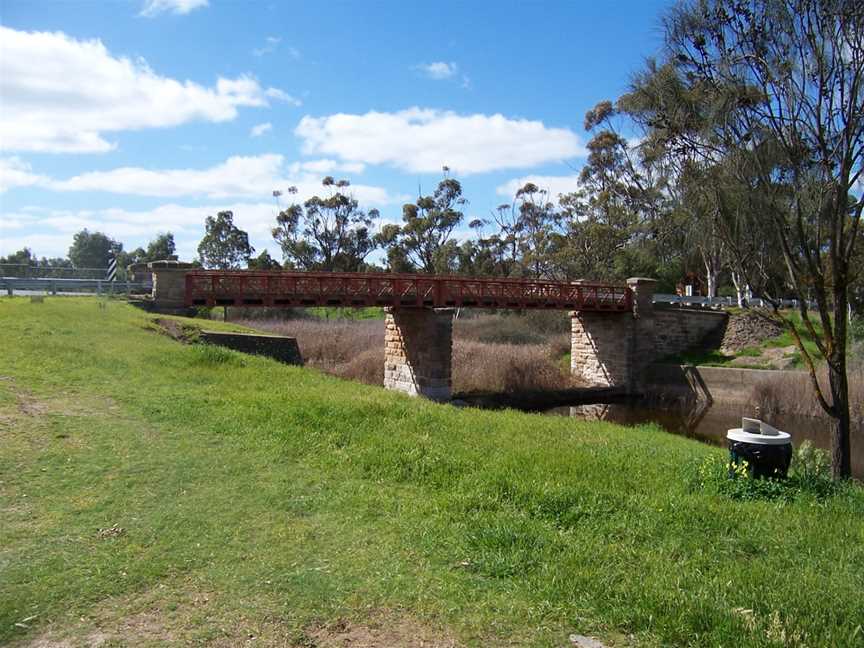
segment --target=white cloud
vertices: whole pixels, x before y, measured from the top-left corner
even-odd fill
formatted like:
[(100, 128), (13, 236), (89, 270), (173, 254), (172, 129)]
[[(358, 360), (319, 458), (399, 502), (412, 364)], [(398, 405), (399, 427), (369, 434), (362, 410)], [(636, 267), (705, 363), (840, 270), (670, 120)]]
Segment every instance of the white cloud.
[[(281, 37), (269, 36), (265, 38), (264, 44), (262, 47), (253, 49), (252, 52), (254, 56), (259, 57), (274, 53), (278, 48), (283, 39)], [(288, 47), (283, 49), (283, 50), (288, 59), (299, 60), (301, 56), (299, 50), (294, 47)]]
[[(271, 196), (273, 190), (286, 190), (291, 186), (297, 186), (299, 199), (304, 199), (325, 191), (321, 186), (322, 177), (331, 173), (358, 173), (363, 171), (362, 164), (341, 162), (332, 160), (318, 160), (285, 164), (283, 155), (265, 154), (257, 156), (234, 156), (219, 164), (205, 169), (147, 169), (139, 167), (123, 167), (105, 171), (88, 172), (63, 180), (58, 180), (32, 174), (28, 167), (24, 172), (39, 180), (28, 183), (50, 190), (75, 192), (90, 191), (129, 195), (168, 198), (192, 197), (216, 199), (235, 197)], [(352, 183), (350, 191), (362, 203), (369, 205), (382, 205), (398, 203), (406, 197), (390, 195), (383, 187)]]
[(458, 65), (453, 62), (445, 62), (439, 61), (426, 64), (417, 65), (416, 68), (429, 78), (436, 80), (444, 80), (454, 77), (458, 72)]
[(563, 176), (551, 176), (531, 175), (513, 179), (501, 185), (496, 188), (496, 194), (512, 199), (515, 195), (517, 191), (527, 183), (532, 183), (542, 190), (548, 191), (549, 199), (557, 201), (559, 195), (575, 192), (580, 189), (579, 174)]
[(265, 40), (265, 44), (260, 48), (253, 49), (253, 55), (260, 57), (274, 52), (281, 41), (280, 37), (268, 36)]
[(277, 88), (269, 88), (265, 91), (265, 95), (269, 98), (284, 102), (294, 106), (302, 106), (302, 101), (292, 96)]
[(445, 165), (462, 174), (480, 173), (503, 169), (526, 168), (549, 162), (556, 162), (585, 154), (577, 134), (566, 128), (549, 128), (539, 121), (507, 118), (500, 114), (488, 115), (482, 114), (460, 115), (456, 112), (414, 108), (392, 113), (374, 112), (358, 115), (341, 113), (319, 118), (304, 116), (294, 132), (304, 140), (303, 149), (307, 154), (332, 155), (346, 161), (370, 164), (387, 164), (411, 172), (437, 172)]
[(48, 177), (32, 173), (31, 165), (14, 156), (6, 158), (0, 158), (0, 193), (15, 187), (20, 187), (38, 185), (42, 184), (48, 181)]
[(269, 121), (265, 123), (257, 124), (251, 129), (250, 134), (251, 137), (259, 137), (268, 132), (272, 131), (272, 125)]
[(117, 147), (105, 138), (105, 134), (118, 131), (175, 126), (194, 121), (224, 122), (236, 118), (239, 107), (266, 107), (271, 99), (296, 103), (295, 99), (277, 88), (263, 88), (254, 77), (243, 76), (233, 79), (219, 78), (215, 87), (206, 87), (191, 81), (182, 81), (158, 75), (142, 60), (113, 56), (99, 40), (76, 40), (60, 32), (24, 32), (0, 26), (0, 95), (4, 99), (0, 117), (0, 148), (7, 150), (76, 153), (104, 152)]
[[(225, 210), (233, 211), (237, 225), (248, 232), (255, 248), (271, 246), (274, 252), (276, 248), (269, 231), (275, 223), (277, 208), (273, 201), (265, 202), (240, 202), (195, 206), (165, 204), (150, 210), (130, 210), (113, 208), (93, 210), (56, 210), (37, 208), (14, 214), (18, 226), (14, 236), (3, 235), (0, 239), (0, 256), (28, 246), (39, 256), (65, 256), (72, 241), (73, 234), (83, 228), (100, 231), (124, 243), (124, 249), (133, 249), (148, 242), (156, 232), (167, 231), (174, 233), (180, 253), (188, 260), (194, 257), (196, 247), (204, 233), (203, 225), (206, 216)], [(38, 231), (30, 234), (21, 232), (22, 225)], [(6, 227), (0, 224), (0, 232)]]
[[(192, 206), (173, 203), (164, 204), (148, 210), (133, 210), (112, 208), (91, 210), (57, 210), (42, 208), (27, 208), (10, 215), (15, 221), (12, 227), (0, 219), (0, 255), (6, 255), (27, 246), (38, 256), (66, 256), (74, 233), (85, 227), (93, 231), (100, 231), (121, 242), (127, 250), (146, 245), (157, 233), (169, 231), (174, 234), (178, 253), (183, 260), (193, 260), (197, 255), (196, 248), (204, 233), (204, 218), (225, 210), (233, 212), (235, 224), (249, 234), (251, 243), (256, 249), (256, 254), (267, 248), (274, 258), (281, 259), (282, 253), (270, 234), (279, 208), (272, 198), (265, 201), (230, 201)], [(283, 196), (282, 209), (287, 205)]]
[(141, 16), (152, 17), (167, 12), (183, 15), (187, 14), (195, 9), (209, 6), (208, 0), (145, 0), (140, 13)]
[(365, 169), (365, 165), (361, 163), (340, 162), (330, 159), (316, 160), (292, 163), (289, 168), (292, 174), (307, 173), (329, 174), (336, 173), (342, 173), (357, 174), (362, 173)]

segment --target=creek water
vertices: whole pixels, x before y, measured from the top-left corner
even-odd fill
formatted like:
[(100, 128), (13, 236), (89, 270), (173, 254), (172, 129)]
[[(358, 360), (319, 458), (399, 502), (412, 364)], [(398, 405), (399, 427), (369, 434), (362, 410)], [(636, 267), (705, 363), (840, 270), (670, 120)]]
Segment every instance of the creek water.
[[(654, 423), (668, 432), (693, 438), (714, 445), (725, 446), (727, 430), (741, 426), (741, 416), (760, 418), (751, 407), (722, 405), (686, 407), (682, 406), (660, 409), (629, 401), (625, 402), (591, 404), (557, 407), (544, 411), (543, 414), (570, 417), (582, 420), (603, 420), (627, 426)], [(761, 417), (779, 429), (789, 433), (796, 447), (807, 439), (816, 447), (830, 452), (831, 429), (829, 420), (821, 418), (789, 415), (776, 415)], [(861, 425), (853, 425), (851, 442), (852, 450), (852, 473), (855, 478), (864, 480), (864, 430)]]

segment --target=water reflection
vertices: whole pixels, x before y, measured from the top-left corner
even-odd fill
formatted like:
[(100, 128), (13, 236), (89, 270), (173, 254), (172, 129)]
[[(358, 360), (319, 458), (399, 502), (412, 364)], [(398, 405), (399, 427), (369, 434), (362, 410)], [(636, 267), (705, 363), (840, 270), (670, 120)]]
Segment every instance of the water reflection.
[[(761, 418), (772, 425), (790, 434), (794, 445), (798, 446), (805, 440), (809, 440), (814, 446), (830, 451), (830, 423), (826, 419), (801, 416), (761, 416), (749, 406), (714, 405), (710, 406), (704, 404), (691, 407), (682, 406), (665, 409), (653, 408), (631, 402), (620, 402), (559, 407), (545, 411), (546, 414), (572, 417), (584, 420), (607, 421), (629, 426), (647, 423), (655, 423), (669, 432), (693, 438), (712, 444), (725, 446), (727, 429), (740, 427), (741, 416)], [(852, 449), (852, 474), (858, 479), (864, 479), (864, 435), (860, 426), (853, 426), (851, 443)]]

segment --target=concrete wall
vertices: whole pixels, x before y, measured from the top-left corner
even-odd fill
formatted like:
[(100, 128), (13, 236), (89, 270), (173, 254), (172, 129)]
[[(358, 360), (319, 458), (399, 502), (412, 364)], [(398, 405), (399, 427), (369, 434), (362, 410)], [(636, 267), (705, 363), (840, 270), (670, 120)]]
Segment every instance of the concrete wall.
[(299, 348), (296, 339), (292, 337), (211, 331), (201, 331), (200, 340), (205, 343), (221, 346), (242, 352), (269, 357), (284, 363), (302, 365), (303, 363)]
[(449, 309), (387, 308), (385, 312), (385, 352), (384, 387), (414, 395), (421, 395), (434, 400), (447, 401), (451, 396), (451, 375), (453, 311)]
[(754, 387), (762, 381), (774, 379), (785, 374), (799, 374), (807, 380), (808, 372), (798, 371), (786, 371), (696, 366), (658, 363), (650, 367), (646, 373), (645, 385), (648, 390), (661, 395), (701, 400), (732, 405), (744, 405), (750, 401)]
[(692, 349), (700, 347), (710, 336), (717, 336), (717, 344), (719, 344), (729, 316), (725, 312), (719, 311), (666, 307), (656, 304), (654, 308), (654, 346), (656, 350), (656, 358), (660, 359)]

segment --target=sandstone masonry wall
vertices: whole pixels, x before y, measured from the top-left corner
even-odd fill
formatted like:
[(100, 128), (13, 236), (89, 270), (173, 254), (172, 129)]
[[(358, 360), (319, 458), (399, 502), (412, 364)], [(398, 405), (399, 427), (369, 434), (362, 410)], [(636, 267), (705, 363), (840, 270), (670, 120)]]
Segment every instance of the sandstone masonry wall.
[(655, 325), (653, 303), (654, 279), (630, 278), (627, 283), (633, 294), (632, 308), (630, 312), (614, 313), (571, 312), (571, 373), (591, 385), (625, 387), (632, 391), (636, 391), (646, 367), (655, 359), (654, 340)]
[(451, 396), (451, 372), (453, 311), (448, 309), (386, 308), (385, 313), (385, 350), (384, 387), (414, 395), (420, 395), (435, 400), (447, 401)]
[(631, 351), (630, 344), (634, 322), (631, 313), (610, 314), (587, 312), (573, 312), (571, 316), (571, 373), (592, 385), (619, 386), (628, 386), (631, 378)]
[(185, 300), (185, 275), (192, 268), (192, 264), (171, 260), (164, 260), (147, 263), (148, 270), (152, 273), (152, 297), (154, 305), (158, 308), (183, 308)]
[(649, 366), (658, 359), (682, 352), (704, 343), (707, 337), (715, 334), (719, 344), (728, 316), (721, 312), (657, 307), (653, 305), (654, 279), (632, 278), (627, 282), (633, 294), (632, 311), (621, 314), (581, 312), (571, 313), (571, 373), (591, 385), (622, 386), (634, 392), (644, 389)]

